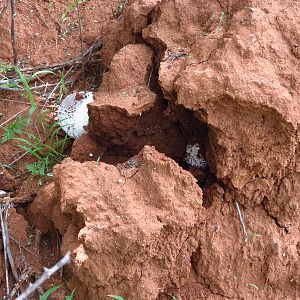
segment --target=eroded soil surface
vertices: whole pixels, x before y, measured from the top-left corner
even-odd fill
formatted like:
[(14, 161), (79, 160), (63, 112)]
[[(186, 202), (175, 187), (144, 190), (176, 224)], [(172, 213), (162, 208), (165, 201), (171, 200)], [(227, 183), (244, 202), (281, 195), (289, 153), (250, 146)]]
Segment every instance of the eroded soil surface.
[[(76, 287), (74, 299), (107, 299), (111, 294), (134, 300), (205, 299), (213, 300), (230, 299), (300, 299), (300, 226), (299, 222), (300, 166), (300, 45), (300, 2), (289, 0), (281, 1), (243, 0), (131, 0), (127, 1), (91, 0), (80, 3), (80, 10), (72, 9), (63, 23), (60, 17), (69, 5), (68, 1), (15, 1), (15, 32), (19, 68), (25, 72), (31, 67), (46, 68), (72, 60), (97, 42), (101, 46), (86, 58), (86, 64), (71, 63), (65, 67), (69, 91), (94, 90), (94, 102), (89, 105), (89, 123), (86, 134), (74, 141), (69, 141), (65, 150), (66, 159), (54, 167), (53, 176), (37, 177), (26, 172), (26, 165), (35, 159), (25, 154), (11, 141), (0, 144), (0, 189), (8, 192), (11, 197), (27, 197), (32, 201), (8, 210), (8, 223), (13, 254), (19, 274), (25, 274), (21, 287), (35, 280), (43, 266), (51, 266), (68, 250), (72, 251), (72, 262), (59, 274), (51, 278), (31, 299), (36, 299), (51, 286), (65, 283), (52, 299), (62, 299)], [(0, 89), (0, 132), (21, 113), (26, 114), (30, 107), (26, 94)], [(13, 62), (10, 32), (10, 8), (0, 18), (0, 62), (8, 64)], [(44, 86), (44, 90), (33, 95), (41, 109), (53, 87)], [(5, 287), (4, 255), (0, 259), (0, 274), (1, 292)], [(55, 83), (55, 76), (44, 75), (38, 84)], [(87, 62), (92, 56), (96, 59), (91, 65)], [(29, 128), (33, 133), (37, 130), (32, 124)], [(47, 108), (55, 110), (47, 101)]]

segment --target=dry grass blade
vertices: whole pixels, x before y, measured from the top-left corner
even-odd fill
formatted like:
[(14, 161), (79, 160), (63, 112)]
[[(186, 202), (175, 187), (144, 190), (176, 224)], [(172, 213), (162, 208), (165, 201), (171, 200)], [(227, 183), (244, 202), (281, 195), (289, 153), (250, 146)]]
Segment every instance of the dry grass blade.
[(8, 271), (9, 264), (10, 266), (16, 281), (18, 281), (18, 276), (13, 259), (9, 244), (9, 232), (7, 222), (7, 210), (12, 207), (11, 206), (10, 204), (1, 204), (0, 207), (0, 214), (1, 228), (2, 236), (4, 251), (5, 272), (6, 284), (6, 294), (8, 295), (10, 294), (10, 290), (8, 274), (9, 270)]
[(82, 73), (82, 77), (84, 81), (85, 79), (85, 60), (83, 46), (82, 29), (80, 8), (79, 1), (76, 1), (77, 11), (78, 20), (79, 28), (80, 39), (81, 49), (81, 53)]
[(242, 213), (240, 209), (239, 205), (237, 201), (235, 201), (236, 206), (238, 214), (242, 227), (245, 239), (246, 242), (248, 239), (248, 235), (245, 224), (243, 218)]

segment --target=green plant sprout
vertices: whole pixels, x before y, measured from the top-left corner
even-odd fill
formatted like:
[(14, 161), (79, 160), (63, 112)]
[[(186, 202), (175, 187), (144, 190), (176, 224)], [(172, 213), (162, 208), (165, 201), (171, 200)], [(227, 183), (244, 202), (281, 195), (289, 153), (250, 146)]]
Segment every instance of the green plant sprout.
[(14, 138), (16, 134), (21, 134), (23, 129), (27, 123), (27, 118), (23, 118), (20, 116), (18, 116), (16, 120), (12, 123), (4, 127), (3, 128), (4, 132), (1, 139), (1, 143), (3, 143), (10, 140)]
[(256, 237), (261, 237), (262, 235), (262, 234), (254, 232), (248, 232), (248, 236), (249, 238)]
[(50, 1), (48, 5), (49, 12), (50, 11), (51, 11), (55, 9), (55, 2), (54, 1)]
[(255, 288), (255, 289), (259, 290), (259, 288), (256, 284), (248, 283), (250, 284), (246, 284), (246, 286)]
[[(62, 285), (59, 285), (55, 286), (46, 291), (42, 296), (40, 296), (39, 300), (47, 300), (50, 295), (51, 295), (57, 290), (62, 287)], [(74, 293), (76, 289), (73, 289), (70, 295), (67, 295), (65, 298), (65, 300), (72, 300), (73, 298)]]
[(73, 296), (75, 292), (76, 288), (72, 290), (71, 294), (66, 296), (65, 299), (66, 300), (72, 300), (73, 298)]
[(46, 291), (43, 295), (40, 296), (39, 300), (47, 300), (50, 295), (52, 294), (62, 286), (63, 285), (57, 285), (59, 286), (55, 286)]
[(61, 100), (61, 99), (63, 95), (63, 94), (68, 92), (68, 88), (66, 87), (65, 80), (64, 69), (63, 69), (59, 72), (60, 74), (60, 81), (61, 85), (59, 91), (59, 98), (57, 99)]
[[(28, 99), (30, 103), (30, 107), (27, 119), (26, 120), (26, 125), (28, 128), (30, 120), (34, 112), (37, 108), (37, 106), (35, 102), (31, 91), (26, 77), (20, 70), (17, 66), (11, 65), (5, 65), (1, 64), (0, 67), (0, 72), (1, 74), (13, 70), (16, 72), (20, 79), (26, 92)], [(21, 87), (15, 82), (10, 82), (4, 75), (4, 78), (6, 78), (8, 82), (0, 85), (10, 87)]]
[(101, 157), (99, 156), (96, 161), (96, 165), (97, 167), (100, 163)]
[(31, 174), (39, 176), (46, 176), (49, 171), (50, 171), (54, 164), (58, 163), (64, 158), (63, 154), (66, 142), (68, 138), (66, 135), (62, 140), (58, 135), (61, 128), (58, 122), (54, 122), (49, 128), (43, 124), (43, 135), (46, 136), (47, 142), (44, 141), (39, 135), (35, 135), (31, 133), (27, 132), (22, 132), (22, 135), (25, 135), (25, 138), (21, 137), (15, 137), (12, 139), (20, 143), (16, 144), (19, 148), (24, 150), (30, 154), (38, 160), (33, 163), (26, 165), (26, 168)]
[(118, 300), (126, 300), (122, 297), (117, 295), (107, 295), (108, 297)]
[(220, 32), (222, 30), (222, 26), (224, 22), (225, 18), (225, 13), (226, 12), (222, 11), (221, 12), (219, 20), (219, 23), (217, 27), (217, 32)]
[(118, 19), (122, 14), (124, 10), (125, 9), (128, 2), (128, 0), (124, 0), (126, 1), (121, 2), (119, 6), (113, 11), (113, 17), (116, 19)]
[(87, 0), (73, 0), (68, 6), (61, 16), (61, 23), (64, 23), (67, 19), (69, 14), (76, 6), (76, 5), (84, 2)]

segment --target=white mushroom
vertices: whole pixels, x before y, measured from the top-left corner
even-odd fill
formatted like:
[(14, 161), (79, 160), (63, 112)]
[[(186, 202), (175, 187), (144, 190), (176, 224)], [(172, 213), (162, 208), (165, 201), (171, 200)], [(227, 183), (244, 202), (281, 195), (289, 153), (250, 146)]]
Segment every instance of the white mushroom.
[(75, 139), (80, 137), (84, 133), (86, 132), (84, 127), (88, 125), (88, 120), (89, 120), (87, 104), (92, 103), (93, 101), (93, 93), (91, 92), (82, 91), (77, 93), (73, 93), (67, 96), (58, 107), (57, 112), (58, 121), (63, 130), (67, 133), (70, 137)]

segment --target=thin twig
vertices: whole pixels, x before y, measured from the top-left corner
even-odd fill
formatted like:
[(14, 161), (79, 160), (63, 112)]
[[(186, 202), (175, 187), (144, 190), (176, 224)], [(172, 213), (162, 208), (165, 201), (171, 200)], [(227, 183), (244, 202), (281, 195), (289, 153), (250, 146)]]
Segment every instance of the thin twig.
[(10, 290), (8, 278), (8, 266), (10, 265), (11, 269), (16, 281), (18, 281), (19, 277), (15, 266), (12, 254), (9, 243), (9, 232), (7, 222), (7, 215), (8, 209), (12, 207), (10, 204), (1, 204), (0, 207), (0, 212), (1, 228), (2, 236), (4, 251), (5, 271), (6, 283), (6, 294), (8, 295), (10, 294)]
[(237, 201), (235, 201), (236, 206), (238, 214), (242, 227), (245, 239), (246, 242), (248, 240), (248, 236), (245, 224), (243, 218), (242, 213), (240, 209), (239, 205)]
[[(82, 65), (82, 62), (76, 58), (76, 60), (72, 59), (72, 60), (57, 64), (50, 65), (48, 66), (46, 65), (23, 69), (21, 71), (24, 73), (41, 70), (48, 69), (54, 71), (52, 72), (60, 70), (64, 68), (78, 65)], [(92, 59), (89, 61), (85, 63), (92, 64), (98, 64), (102, 61), (101, 59), (93, 58), (93, 56), (97, 56), (92, 54)], [(85, 58), (87, 55), (88, 54), (85, 54)], [(81, 53), (80, 56), (81, 58)]]
[[(42, 65), (44, 66), (39, 66), (28, 68), (24, 68), (20, 70), (24, 73), (46, 69), (50, 69), (54, 71), (57, 70), (61, 69), (65, 67), (72, 66), (78, 64), (82, 64), (82, 52), (81, 54), (68, 61), (61, 63), (48, 66)], [(89, 48), (84, 51), (83, 55), (84, 57), (89, 56), (90, 58), (91, 53), (93, 53), (99, 51), (102, 47), (102, 43), (99, 38), (94, 41), (94, 42)], [(100, 59), (98, 60), (95, 59), (90, 62), (95, 62), (97, 63), (101, 61)]]
[(11, 38), (13, 53), (13, 61), (14, 65), (17, 65), (18, 60), (17, 55), (16, 42), (16, 38), (14, 26), (14, 21), (15, 13), (14, 4), (14, 0), (12, 0), (10, 1), (11, 7)]
[(81, 18), (80, 8), (79, 1), (76, 1), (77, 7), (78, 22), (79, 28), (80, 39), (81, 47), (81, 54), (82, 72), (82, 78), (84, 81), (85, 83), (85, 63), (83, 45), (82, 29)]
[(7, 238), (5, 230), (3, 215), (4, 209), (2, 205), (0, 208), (0, 217), (2, 233), (2, 239), (4, 251), (4, 257), (5, 273), (6, 291), (6, 295), (9, 295), (10, 291), (8, 275), (8, 268), (7, 251)]
[[(12, 87), (2, 86), (0, 81), (0, 90), (5, 90), (12, 91), (21, 92), (25, 90), (23, 87)], [(57, 84), (58, 83), (53, 83), (51, 84), (47, 83), (42, 85), (30, 87), (30, 90), (35, 90), (40, 89), (46, 87), (56, 86)], [(69, 80), (71, 81), (66, 81), (65, 84), (70, 84), (74, 82), (73, 80)]]
[(0, 128), (4, 126), (6, 124), (13, 119), (17, 117), (29, 108), (27, 107), (24, 108), (18, 112), (2, 123), (0, 124)]
[(29, 153), (27, 151), (25, 152), (20, 156), (18, 157), (8, 164), (8, 166), (11, 166), (17, 162)]
[(70, 261), (71, 252), (69, 250), (62, 259), (58, 262), (51, 268), (50, 269), (46, 268), (44, 268), (44, 271), (40, 278), (36, 280), (33, 284), (29, 284), (29, 285), (21, 295), (16, 298), (16, 300), (25, 300), (29, 298), (27, 297), (31, 294), (39, 287), (43, 284), (43, 282), (50, 278), (54, 273), (60, 269), (65, 265), (69, 263)]
[(10, 235), (10, 239), (18, 246), (32, 255), (38, 258), (41, 258), (41, 256), (35, 253), (28, 249), (24, 246), (18, 241), (14, 238), (11, 236)]
[(20, 282), (27, 280), (28, 280), (29, 277), (32, 272), (29, 268), (28, 270), (25, 270), (19, 277), (19, 278), (18, 282), (15, 283), (9, 296), (8, 295), (8, 299), (13, 299), (14, 295), (18, 292), (19, 293), (20, 289), (22, 292), (22, 289), (20, 287)]
[[(12, 99), (2, 98), (1, 97), (0, 102), (10, 102), (20, 104), (29, 105), (30, 107), (31, 103), (23, 101), (14, 100)], [(56, 106), (52, 105), (48, 105), (47, 108), (53, 108)], [(41, 108), (44, 105), (37, 105), (37, 107)]]
[(7, 241), (7, 254), (11, 269), (12, 269), (12, 272), (16, 281), (18, 281), (19, 277), (16, 269), (12, 254), (10, 247), (9, 233), (7, 219), (7, 212), (9, 211), (6, 209), (11, 207), (11, 205), (6, 205), (5, 215), (5, 219), (4, 226), (6, 234)]
[[(43, 105), (42, 110), (44, 110), (44, 109), (48, 104), (49, 100), (51, 99), (55, 92), (58, 88), (61, 83), (62, 83), (62, 79), (60, 79), (60, 81), (56, 84), (54, 88), (51, 92), (46, 99), (46, 100)], [(71, 67), (66, 73), (64, 76), (66, 78), (67, 75), (72, 71), (74, 67)]]

